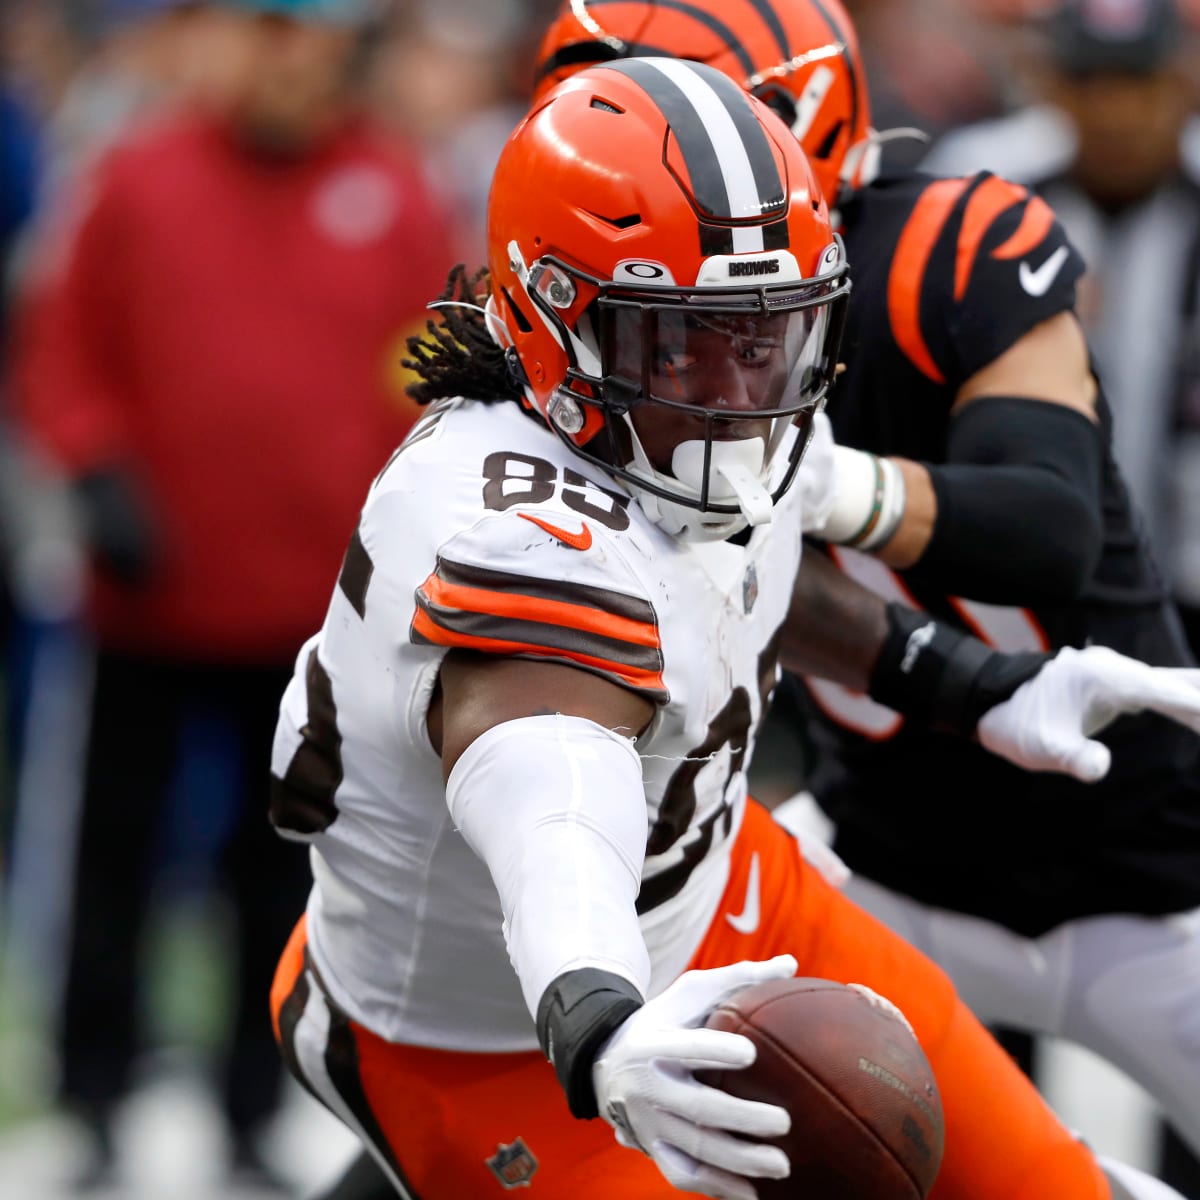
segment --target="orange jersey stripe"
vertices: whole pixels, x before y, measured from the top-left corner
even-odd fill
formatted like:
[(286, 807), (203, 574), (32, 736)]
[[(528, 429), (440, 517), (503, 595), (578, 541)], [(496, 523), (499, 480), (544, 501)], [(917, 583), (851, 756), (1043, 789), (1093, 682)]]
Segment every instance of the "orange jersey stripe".
[(898, 241), (888, 281), (888, 309), (893, 335), (900, 349), (919, 370), (936, 383), (945, 383), (945, 377), (934, 362), (920, 328), (920, 304), (926, 270), (935, 245), (952, 210), (971, 181), (963, 179), (945, 179), (931, 184), (921, 196)]
[(966, 206), (957, 245), (954, 299), (960, 301), (965, 294), (972, 270), (983, 239), (995, 219), (1004, 211), (1027, 197), (1027, 189), (993, 176), (983, 181), (970, 196)]
[(575, 629), (643, 647), (660, 647), (660, 639), (657, 627), (583, 605), (448, 583), (433, 573), (419, 589), (430, 603), (464, 611), (512, 618)]
[(1003, 244), (991, 252), (994, 259), (1007, 260), (1022, 257), (1041, 243), (1055, 221), (1055, 216), (1051, 208), (1040, 197), (1032, 196), (1027, 204), (1020, 226)]
[(424, 610), (418, 609), (414, 616), (412, 630), (427, 642), (452, 648), (480, 650), (489, 653), (505, 655), (517, 655), (566, 660), (585, 668), (610, 677), (633, 689), (651, 693), (661, 699), (667, 698), (668, 694), (661, 670), (650, 671), (574, 651), (553, 648), (503, 639), (474, 636), (449, 630), (434, 623)]

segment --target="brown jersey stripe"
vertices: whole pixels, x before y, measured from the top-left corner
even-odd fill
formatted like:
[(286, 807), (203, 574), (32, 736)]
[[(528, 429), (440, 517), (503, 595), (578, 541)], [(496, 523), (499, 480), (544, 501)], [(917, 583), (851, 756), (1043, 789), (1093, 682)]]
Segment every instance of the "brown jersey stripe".
[[(648, 669), (633, 663), (615, 661), (602, 654), (588, 653), (586, 647), (599, 648), (585, 639), (576, 646), (555, 646), (541, 637), (553, 627), (533, 625), (538, 641), (509, 640), (501, 636), (483, 636), (478, 633), (435, 623), (427, 611), (418, 607), (410, 631), (410, 640), (417, 644), (434, 644), (451, 648), (475, 650), (487, 653), (557, 661), (599, 674), (633, 690), (644, 693), (658, 704), (670, 698), (661, 674), (661, 657), (657, 669)], [(518, 632), (511, 628), (500, 632)], [(513, 627), (520, 623), (505, 623)]]
[(417, 601), (420, 607), (450, 613), (456, 612), (563, 627), (599, 636), (616, 644), (624, 643), (657, 649), (661, 644), (656, 624), (641, 622), (581, 604), (541, 599), (499, 591), (463, 587), (449, 584), (435, 575), (428, 578), (417, 592)]
[(450, 635), (463, 634), (473, 637), (541, 646), (650, 671), (662, 670), (662, 653), (658, 646), (638, 646), (619, 639), (597, 634), (577, 626), (548, 624), (537, 619), (505, 618), (490, 612), (470, 612), (436, 604), (418, 597), (418, 607), (433, 624)]
[(270, 775), (269, 818), (277, 829), (309, 836), (324, 831), (337, 819), (338, 810), (335, 797), (344, 775), (341, 753), (342, 739), (338, 724), (338, 714), (331, 680), (314, 648), (309, 654), (305, 671), (307, 719), (300, 731), (301, 740), (282, 778)]
[(945, 377), (934, 362), (920, 328), (920, 303), (926, 271), (934, 248), (951, 213), (971, 181), (964, 179), (944, 179), (931, 184), (921, 195), (898, 240), (888, 281), (888, 310), (893, 336), (899, 348), (918, 370), (937, 384), (945, 383)]
[(1054, 224), (1055, 218), (1054, 212), (1046, 202), (1039, 197), (1033, 195), (1027, 204), (1020, 226), (1003, 244), (992, 251), (992, 258), (1006, 260), (1022, 257), (1038, 246), (1044, 239)]
[(616, 617), (623, 617), (635, 622), (657, 625), (655, 610), (648, 601), (628, 594), (571, 582), (527, 576), (461, 563), (439, 557), (435, 572), (429, 579), (439, 578), (448, 584), (516, 595), (596, 609)]
[(983, 180), (968, 198), (959, 232), (956, 257), (954, 296), (956, 301), (961, 300), (965, 294), (976, 259), (983, 240), (996, 218), (1003, 212), (1027, 198), (1027, 189), (994, 176)]
[(359, 529), (356, 529), (346, 550), (338, 581), (339, 587), (360, 617), (365, 618), (366, 595), (373, 572), (373, 563), (362, 541)]
[(683, 888), (694, 870), (708, 854), (713, 842), (714, 832), (719, 821), (724, 821), (724, 835), (728, 837), (731, 827), (733, 810), (723, 805), (698, 824), (697, 831), (698, 835), (685, 849), (680, 861), (658, 873), (643, 879), (636, 902), (636, 910), (639, 915), (643, 915), (676, 896)]

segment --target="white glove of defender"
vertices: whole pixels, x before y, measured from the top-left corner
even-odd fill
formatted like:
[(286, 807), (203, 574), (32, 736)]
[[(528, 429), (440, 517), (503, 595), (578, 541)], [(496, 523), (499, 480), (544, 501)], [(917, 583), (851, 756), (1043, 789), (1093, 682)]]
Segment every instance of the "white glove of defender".
[(593, 1081), (600, 1114), (613, 1126), (620, 1144), (646, 1152), (675, 1189), (730, 1200), (757, 1200), (751, 1178), (785, 1178), (791, 1169), (783, 1150), (745, 1139), (780, 1137), (790, 1129), (790, 1116), (782, 1107), (740, 1099), (696, 1081), (695, 1070), (746, 1068), (756, 1059), (755, 1044), (742, 1035), (703, 1028), (706, 1018), (724, 999), (753, 984), (795, 976), (798, 963), (787, 954), (763, 962), (741, 962), (717, 969), (689, 971), (628, 1018), (609, 1039), (593, 1064)]
[(1148, 710), (1162, 714), (1200, 733), (1200, 669), (1153, 667), (1105, 647), (1093, 646), (1080, 650), (1065, 647), (1013, 695), (984, 714), (977, 726), (978, 739), (988, 750), (1027, 770), (1065, 772), (1084, 782), (1096, 782), (1108, 773), (1112, 754), (1106, 746), (1089, 738), (1121, 715)]

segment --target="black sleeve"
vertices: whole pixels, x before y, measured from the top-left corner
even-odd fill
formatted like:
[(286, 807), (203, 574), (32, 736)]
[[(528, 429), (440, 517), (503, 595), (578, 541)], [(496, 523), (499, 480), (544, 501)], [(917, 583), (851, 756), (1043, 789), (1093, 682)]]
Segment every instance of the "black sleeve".
[(939, 510), (930, 544), (911, 574), (914, 579), (949, 594), (997, 604), (1064, 603), (1076, 599), (1096, 568), (1103, 546), (1102, 487), (1104, 452), (1102, 429), (1082, 413), (1057, 403), (1021, 398), (987, 397), (970, 402), (950, 423), (945, 463), (928, 466)]

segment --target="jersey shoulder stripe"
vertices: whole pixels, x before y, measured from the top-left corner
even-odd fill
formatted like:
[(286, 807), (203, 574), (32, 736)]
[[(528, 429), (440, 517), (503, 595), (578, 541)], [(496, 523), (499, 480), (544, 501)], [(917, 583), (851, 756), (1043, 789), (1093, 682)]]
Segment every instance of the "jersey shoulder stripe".
[(1052, 228), (1056, 220), (1053, 210), (1040, 196), (1029, 196), (1020, 224), (1010, 237), (991, 252), (991, 257), (1000, 260), (1010, 260), (1022, 257), (1040, 245)]
[[(1028, 328), (1073, 302), (1073, 283), (1083, 266), (1046, 202), (1023, 185), (983, 172), (962, 178), (915, 177), (894, 195), (909, 208), (896, 225), (895, 243), (887, 279), (887, 315), (892, 339), (908, 362), (936, 386), (969, 373), (1004, 349)], [(1043, 248), (1058, 255), (1046, 283), (1058, 285), (1049, 296), (1027, 284), (1031, 267), (1023, 263), (1021, 272), (1012, 271), (1011, 263)]]
[(932, 182), (920, 195), (899, 237), (888, 280), (888, 310), (894, 338), (906, 357), (927, 377), (940, 384), (945, 382), (945, 377), (934, 361), (921, 329), (920, 311), (926, 273), (935, 247), (952, 212), (969, 185), (967, 179), (945, 179)]
[(994, 176), (987, 176), (972, 190), (967, 200), (957, 241), (955, 272), (954, 299), (958, 302), (964, 297), (983, 239), (997, 217), (1013, 205), (1030, 198), (1025, 188)]
[(410, 640), (416, 643), (562, 661), (610, 678), (660, 704), (670, 699), (663, 677), (664, 660), (656, 612), (647, 600), (616, 591), (565, 581), (525, 576), (439, 557), (434, 572), (417, 588)]

